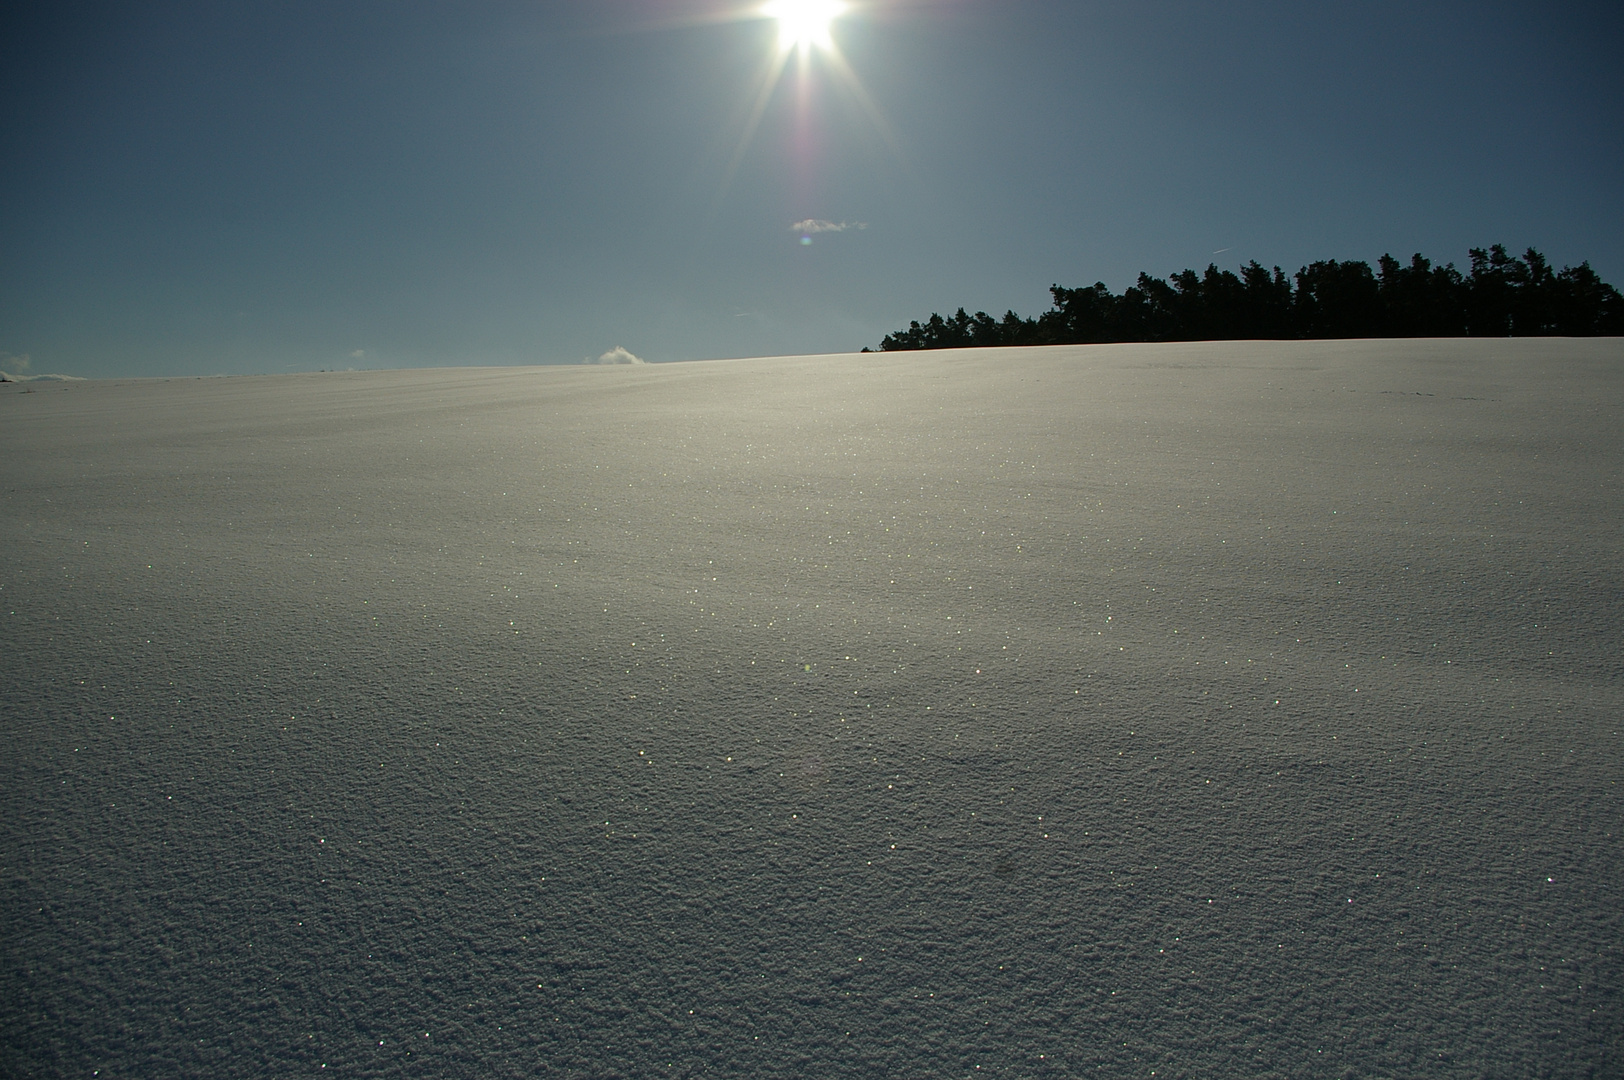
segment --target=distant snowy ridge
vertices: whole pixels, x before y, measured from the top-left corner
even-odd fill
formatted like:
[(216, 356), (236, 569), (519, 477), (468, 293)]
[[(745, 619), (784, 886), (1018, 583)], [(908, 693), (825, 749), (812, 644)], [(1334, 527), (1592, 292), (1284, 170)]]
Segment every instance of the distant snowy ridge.
[(12, 374), (0, 370), (0, 382), (62, 381), (86, 381), (81, 377), (59, 374), (40, 374), (34, 375)]

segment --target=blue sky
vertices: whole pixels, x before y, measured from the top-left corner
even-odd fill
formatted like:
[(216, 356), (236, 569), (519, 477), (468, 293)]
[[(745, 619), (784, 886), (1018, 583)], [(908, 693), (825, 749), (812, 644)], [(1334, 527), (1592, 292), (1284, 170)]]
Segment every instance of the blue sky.
[[(877, 0), (854, 4), (832, 29), (851, 81), (819, 54), (801, 77), (792, 62), (746, 142), (746, 120), (776, 39), (776, 25), (722, 0), (193, 2), (65, 3), (8, 5), (0, 29), (0, 366), (90, 376), (151, 376), (431, 365), (575, 362), (619, 345), (652, 361), (855, 350), (934, 310), (1042, 311), (1050, 284), (1126, 286), (1136, 275), (1256, 260), (1292, 271), (1311, 259), (1423, 254), (1462, 265), (1472, 245), (1536, 246), (1558, 265), (1587, 260), (1613, 284), (1624, 285), (1624, 21), (1618, 5), (1566, 3), (1061, 3), (1038, 0)], [(801, 243), (796, 221), (850, 223)]]

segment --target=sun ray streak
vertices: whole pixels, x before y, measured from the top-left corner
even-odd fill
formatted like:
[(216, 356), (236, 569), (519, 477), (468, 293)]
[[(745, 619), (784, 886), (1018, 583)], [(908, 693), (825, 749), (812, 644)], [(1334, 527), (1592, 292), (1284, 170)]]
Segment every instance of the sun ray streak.
[(887, 146), (900, 162), (904, 157), (900, 144), (882, 113), (838, 48), (833, 46), (824, 51), (828, 63), (845, 90), (854, 98)]
[[(833, 39), (829, 25), (834, 18), (851, 10), (852, 5), (826, 0), (778, 0), (753, 9), (754, 17), (774, 17), (780, 22), (776, 43), (759, 73), (749, 108), (719, 180), (706, 220), (715, 223), (750, 150), (767, 110), (787, 79), (791, 60), (795, 60), (795, 131), (791, 143), (800, 157), (811, 157), (813, 68), (821, 63), (841, 93), (851, 98), (897, 163), (912, 173), (907, 157), (893, 129)], [(812, 161), (796, 161), (796, 174), (804, 181)]]
[(780, 82), (790, 55), (789, 50), (777, 49), (769, 59), (763, 72), (760, 84), (744, 124), (743, 129), (721, 178), (710, 212), (712, 220), (720, 211), (721, 205), (747, 154), (755, 133)]

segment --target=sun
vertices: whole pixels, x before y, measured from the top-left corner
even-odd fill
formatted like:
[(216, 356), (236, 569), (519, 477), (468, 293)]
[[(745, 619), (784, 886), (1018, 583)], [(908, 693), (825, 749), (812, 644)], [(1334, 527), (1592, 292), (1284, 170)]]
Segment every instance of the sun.
[(814, 46), (826, 49), (831, 48), (830, 23), (847, 10), (847, 5), (839, 0), (773, 0), (762, 8), (763, 14), (778, 20), (780, 47), (785, 50), (804, 49)]

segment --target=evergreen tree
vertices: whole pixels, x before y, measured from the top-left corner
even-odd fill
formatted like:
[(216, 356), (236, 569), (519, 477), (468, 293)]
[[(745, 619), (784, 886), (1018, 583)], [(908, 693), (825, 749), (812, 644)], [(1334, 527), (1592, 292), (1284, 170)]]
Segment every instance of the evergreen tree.
[(1374, 336), (1379, 325), (1380, 295), (1376, 279), (1368, 263), (1327, 261), (1314, 262), (1296, 274), (1297, 287), (1293, 307), (1298, 337), (1330, 339)]
[(1364, 262), (1315, 261), (1288, 278), (1277, 265), (1270, 271), (1253, 260), (1235, 274), (1210, 264), (1202, 274), (1186, 268), (1164, 280), (1143, 273), (1118, 297), (1101, 281), (1086, 289), (1051, 285), (1052, 307), (1035, 319), (1024, 319), (1010, 309), (999, 321), (982, 310), (971, 316), (961, 307), (948, 319), (936, 314), (882, 339), (883, 351), (1017, 345), (1202, 340), (1440, 336), (1624, 335), (1624, 298), (1585, 263), (1555, 272), (1541, 254), (1529, 247), (1521, 257), (1510, 256), (1503, 245), (1470, 250), (1470, 274), (1464, 275), (1451, 264), (1437, 266), (1417, 252), (1407, 265), (1384, 253), (1375, 272)]
[(1383, 316), (1381, 336), (1414, 337), (1460, 336), (1465, 333), (1466, 322), (1463, 279), (1452, 263), (1435, 269), (1429, 260), (1416, 252), (1407, 267), (1385, 253), (1379, 261), (1378, 288)]

